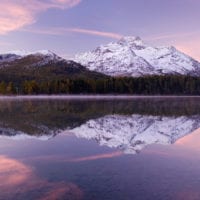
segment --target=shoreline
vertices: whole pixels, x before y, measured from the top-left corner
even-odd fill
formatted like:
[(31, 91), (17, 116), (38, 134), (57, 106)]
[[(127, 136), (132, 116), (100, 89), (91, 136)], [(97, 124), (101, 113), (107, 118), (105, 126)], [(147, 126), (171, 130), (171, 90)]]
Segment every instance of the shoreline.
[(97, 94), (99, 95), (4, 95), (0, 96), (0, 100), (9, 99), (61, 99), (65, 100), (69, 99), (98, 99), (106, 99), (132, 99), (153, 98), (151, 99), (156, 98), (200, 98), (200, 96), (195, 96), (179, 95), (175, 96), (177, 95), (101, 95)]

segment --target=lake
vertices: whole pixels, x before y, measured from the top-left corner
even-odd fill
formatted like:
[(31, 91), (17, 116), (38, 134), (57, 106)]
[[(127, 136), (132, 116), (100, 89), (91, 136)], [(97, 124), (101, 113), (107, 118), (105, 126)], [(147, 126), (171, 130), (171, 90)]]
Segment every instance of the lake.
[(64, 199), (75, 200), (164, 200), (200, 200), (200, 97), (120, 97), (75, 97), (13, 97), (0, 98), (0, 200), (60, 200)]

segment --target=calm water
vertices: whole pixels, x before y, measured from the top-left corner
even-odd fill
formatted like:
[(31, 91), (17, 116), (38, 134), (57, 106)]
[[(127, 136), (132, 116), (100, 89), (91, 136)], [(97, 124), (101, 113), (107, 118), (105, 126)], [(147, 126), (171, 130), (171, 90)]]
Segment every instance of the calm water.
[(163, 200), (200, 200), (200, 129), (200, 98), (151, 98), (119, 99), (67, 99), (63, 98), (49, 99), (26, 99), (16, 98), (0, 99), (0, 200), (36, 200), (58, 200), (62, 199), (77, 200), (81, 199), (86, 200)]

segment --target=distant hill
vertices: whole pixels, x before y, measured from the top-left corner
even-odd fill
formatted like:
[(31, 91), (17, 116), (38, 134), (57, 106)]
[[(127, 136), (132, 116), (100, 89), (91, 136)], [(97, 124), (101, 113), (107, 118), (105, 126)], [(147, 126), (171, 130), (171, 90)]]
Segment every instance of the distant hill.
[(93, 72), (89, 70), (81, 65), (73, 61), (69, 61), (65, 60), (53, 53), (49, 51), (39, 51), (37, 52), (29, 53), (25, 54), (18, 52), (0, 55), (0, 81), (11, 82), (19, 84), (27, 80), (35, 80), (40, 82), (43, 81), (62, 80), (68, 78), (72, 79), (83, 78), (89, 78), (94, 79), (103, 78), (106, 76), (97, 72)]

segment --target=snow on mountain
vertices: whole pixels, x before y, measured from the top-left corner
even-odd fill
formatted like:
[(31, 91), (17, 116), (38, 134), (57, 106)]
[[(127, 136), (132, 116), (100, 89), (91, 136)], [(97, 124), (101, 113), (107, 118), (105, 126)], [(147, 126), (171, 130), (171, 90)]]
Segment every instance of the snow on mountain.
[(52, 55), (50, 56), (56, 55), (54, 53), (49, 50), (41, 50), (30, 52), (22, 50), (17, 50), (15, 51), (11, 51), (7, 53), (9, 54), (13, 54), (23, 57), (25, 56), (38, 54), (45, 55)]
[(0, 55), (0, 64), (12, 62), (16, 60), (22, 59), (28, 56), (40, 57), (43, 58), (43, 63), (41, 64), (44, 64), (51, 61), (56, 61), (63, 60), (62, 58), (58, 56), (54, 53), (48, 50), (41, 50), (32, 52), (20, 51), (12, 51), (7, 53), (1, 54)]
[(40, 129), (40, 131), (35, 134), (29, 134), (23, 131), (17, 130), (10, 128), (0, 127), (0, 138), (5, 139), (21, 140), (32, 139), (37, 139), (45, 141), (50, 139), (54, 137), (62, 131), (60, 130), (52, 130), (47, 127), (43, 126), (36, 127)]
[(122, 150), (126, 153), (134, 154), (139, 152), (148, 145), (155, 144), (164, 144), (162, 145), (173, 144), (177, 140), (199, 128), (200, 124), (200, 120), (198, 116), (186, 117), (187, 116), (177, 117), (148, 116), (138, 115), (127, 116), (117, 115), (109, 115), (104, 117), (92, 120), (90, 120), (86, 123), (70, 131), (80, 138), (92, 139), (96, 141), (101, 145), (105, 145), (112, 148), (118, 148)]
[(0, 63), (9, 62), (11, 62), (21, 58), (21, 56), (19, 55), (14, 54), (10, 53), (12, 54), (9, 53), (7, 54), (1, 54), (0, 57)]
[(179, 51), (173, 46), (169, 47), (155, 47), (147, 45), (138, 37), (123, 37), (119, 41), (110, 43), (106, 45), (102, 45), (93, 51), (88, 52), (80, 54), (75, 56), (74, 60), (79, 63), (87, 67), (88, 69), (106, 74), (106, 75), (117, 76), (131, 76), (135, 77), (145, 75), (179, 74), (184, 75), (189, 74), (196, 75), (200, 75), (200, 63), (192, 58), (183, 53)]
[(2, 135), (0, 135), (0, 139), (6, 139), (19, 140), (17, 141), (30, 139), (34, 140), (33, 139), (42, 141), (46, 141), (51, 139), (55, 136), (51, 135), (47, 135), (35, 136), (28, 135), (25, 133), (20, 133), (22, 134), (17, 134), (12, 136)]
[(0, 127), (0, 138), (7, 139), (21, 140), (32, 139), (47, 140), (52, 138), (62, 133), (68, 134), (70, 133), (74, 134), (77, 138), (84, 138), (90, 140), (95, 140), (98, 144), (107, 146), (111, 148), (117, 148), (121, 150), (125, 153), (134, 154), (138, 153), (144, 148), (149, 145), (156, 144), (168, 145), (175, 143), (179, 139), (191, 133), (200, 127), (200, 119), (198, 115), (192, 116), (169, 117), (145, 115), (134, 114), (132, 115), (107, 115), (103, 117), (89, 120), (85, 123), (75, 128), (68, 127), (64, 130), (58, 129), (55, 128), (51, 129), (43, 125), (37, 126), (37, 130), (33, 133), (27, 133), (23, 131), (10, 128), (6, 127)]

